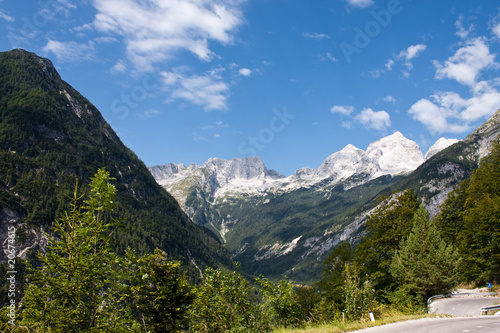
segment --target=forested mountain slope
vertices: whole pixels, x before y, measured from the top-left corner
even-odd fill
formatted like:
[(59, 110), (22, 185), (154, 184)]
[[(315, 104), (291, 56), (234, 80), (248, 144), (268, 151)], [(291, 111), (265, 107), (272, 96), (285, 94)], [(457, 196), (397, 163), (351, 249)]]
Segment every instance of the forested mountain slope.
[[(0, 242), (4, 244), (8, 226), (15, 226), (19, 256), (25, 257), (30, 251), (43, 249), (47, 241), (41, 231), (49, 232), (52, 223), (68, 205), (67, 197), (73, 193), (77, 179), (80, 188), (84, 188), (98, 168), (104, 168), (116, 179), (114, 183), (117, 188), (118, 204), (117, 216), (126, 218), (125, 226), (116, 232), (116, 248), (121, 251), (129, 246), (141, 253), (153, 251), (157, 247), (167, 252), (172, 259), (181, 260), (184, 264), (195, 263), (199, 266), (217, 266), (231, 263), (231, 257), (211, 231), (194, 224), (179, 207), (175, 199), (157, 184), (142, 161), (129, 149), (123, 143), (95, 107), (61, 78), (50, 61), (20, 49), (0, 53)], [(192, 274), (198, 274), (198, 269), (191, 265)], [(0, 261), (5, 261), (5, 254), (0, 252)]]

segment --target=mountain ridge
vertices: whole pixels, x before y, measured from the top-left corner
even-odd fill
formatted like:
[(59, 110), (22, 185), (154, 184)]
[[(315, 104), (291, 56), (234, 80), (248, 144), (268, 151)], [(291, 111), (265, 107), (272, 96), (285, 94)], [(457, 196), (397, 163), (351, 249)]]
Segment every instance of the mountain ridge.
[[(158, 185), (143, 162), (131, 150), (127, 148), (95, 107), (84, 97), (62, 79), (50, 61), (35, 54), (20, 49), (0, 53), (0, 243), (5, 244), (7, 226), (15, 226), (19, 236), (17, 240), (18, 255), (26, 258), (37, 251), (43, 251), (46, 244), (45, 231), (49, 231), (51, 225), (68, 207), (68, 197), (73, 193), (77, 180), (79, 189), (84, 189), (99, 168), (105, 168), (115, 180), (114, 184), (117, 189), (117, 214), (127, 220), (123, 229), (116, 230), (116, 250), (120, 252), (130, 247), (140, 253), (151, 252), (157, 247), (168, 253), (171, 258), (183, 262), (193, 276), (199, 275), (194, 262), (201, 266), (231, 265), (231, 257), (212, 232), (193, 223), (181, 209), (174, 198)], [(5, 261), (6, 249), (0, 252), (0, 262)]]
[[(192, 164), (187, 167), (183, 164), (170, 163), (163, 165), (148, 167), (150, 171), (159, 184), (165, 187), (168, 191), (177, 193), (177, 198), (183, 206), (187, 197), (180, 195), (179, 188), (182, 182), (187, 181), (187, 186), (200, 185), (200, 181), (195, 181), (192, 177), (196, 177), (197, 172), (202, 179), (201, 169), (205, 169), (210, 174), (208, 181), (212, 179), (210, 195), (212, 202), (220, 196), (227, 194), (250, 193), (259, 193), (263, 194), (270, 191), (289, 191), (304, 187), (309, 187), (322, 182), (329, 186), (333, 186), (346, 179), (356, 175), (360, 176), (366, 181), (385, 175), (395, 175), (408, 173), (414, 170), (425, 161), (419, 146), (415, 142), (404, 137), (402, 133), (398, 131), (371, 143), (365, 151), (350, 144), (346, 145), (343, 149), (328, 156), (317, 169), (307, 167), (297, 170), (291, 175), (286, 177), (273, 170), (268, 170), (261, 158), (256, 156), (226, 160), (215, 158), (211, 158), (202, 165)], [(441, 138), (432, 147), (432, 155), (458, 140), (448, 139)], [(186, 180), (191, 177), (191, 182)]]

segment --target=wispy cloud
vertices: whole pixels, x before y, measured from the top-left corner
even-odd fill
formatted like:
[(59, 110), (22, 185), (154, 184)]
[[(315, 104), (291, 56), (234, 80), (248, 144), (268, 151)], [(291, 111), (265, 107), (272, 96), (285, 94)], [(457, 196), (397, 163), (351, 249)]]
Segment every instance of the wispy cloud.
[(204, 110), (208, 111), (217, 110), (228, 110), (227, 102), (229, 91), (229, 85), (222, 81), (220, 77), (211, 73), (187, 75), (181, 71), (177, 72), (162, 71), (161, 75), (164, 86), (169, 91), (170, 95), (169, 101), (180, 99), (185, 100), (195, 105), (202, 106)]
[(374, 4), (374, 1), (372, 0), (346, 0), (349, 5), (353, 7), (364, 8), (366, 8)]
[(350, 115), (354, 110), (354, 107), (349, 105), (344, 105), (342, 106), (339, 105), (331, 107), (330, 112), (333, 113), (338, 113), (346, 115)]
[(15, 18), (7, 14), (3, 11), (0, 8), (0, 18), (5, 20), (11, 22), (15, 21)]
[(425, 51), (427, 47), (425, 44), (415, 44), (417, 45), (412, 45), (407, 48), (402, 50), (391, 58), (387, 59), (384, 68), (378, 68), (370, 71), (369, 74), (374, 78), (379, 78), (387, 72), (391, 72), (398, 64), (402, 69), (403, 77), (407, 78), (410, 76), (410, 72), (413, 68), (412, 60), (418, 57), (421, 53)]
[(472, 25), (470, 25), (466, 28), (464, 25), (464, 17), (462, 14), (455, 23), (455, 26), (457, 30), (456, 35), (464, 39), (468, 39), (474, 30), (474, 26)]
[(191, 52), (202, 61), (210, 61), (216, 55), (209, 47), (209, 41), (215, 41), (227, 45), (233, 42), (233, 34), (238, 26), (242, 23), (242, 15), (240, 9), (241, 1), (235, 0), (162, 0), (152, 1), (130, 0), (94, 0), (93, 3), (97, 11), (93, 25), (98, 31), (109, 34), (121, 36), (126, 47), (126, 57), (139, 71), (150, 71), (154, 69), (154, 65), (172, 57), (179, 51), (184, 50)]
[(303, 32), (302, 35), (304, 37), (313, 39), (318, 40), (330, 39), (331, 38), (329, 35), (322, 33), (313, 33)]
[(493, 32), (496, 36), (496, 37), (500, 38), (500, 23), (496, 23), (496, 24), (491, 27), (493, 28), (491, 28)]
[(385, 97), (384, 96), (383, 101), (393, 103), (395, 103), (397, 100), (392, 96), (389, 95)]
[(43, 51), (49, 53), (53, 53), (59, 61), (64, 62), (72, 62), (77, 61), (94, 59), (95, 49), (95, 45), (93, 41), (90, 41), (84, 44), (81, 44), (74, 41), (66, 42), (62, 42), (53, 40), (49, 40), (45, 46), (43, 47)]

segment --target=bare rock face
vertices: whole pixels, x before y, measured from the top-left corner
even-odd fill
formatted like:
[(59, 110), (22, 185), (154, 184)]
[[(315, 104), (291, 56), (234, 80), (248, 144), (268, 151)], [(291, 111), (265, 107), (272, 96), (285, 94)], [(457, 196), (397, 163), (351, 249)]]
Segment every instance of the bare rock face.
[(25, 223), (21, 223), (21, 216), (15, 211), (7, 207), (3, 207), (0, 212), (0, 242), (2, 245), (2, 251), (0, 251), (0, 263), (10, 259), (19, 258), (26, 259), (31, 250), (35, 250), (44, 252), (48, 242), (48, 239), (41, 229), (37, 230), (28, 227)]

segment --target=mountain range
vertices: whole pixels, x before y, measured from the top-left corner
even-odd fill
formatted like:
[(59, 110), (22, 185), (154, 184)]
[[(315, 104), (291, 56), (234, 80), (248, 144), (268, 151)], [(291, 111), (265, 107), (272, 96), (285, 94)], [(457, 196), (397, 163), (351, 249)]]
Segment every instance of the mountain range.
[(360, 180), (356, 183), (348, 186), (355, 186), (384, 175), (399, 175), (406, 174), (414, 170), (428, 158), (459, 140), (441, 138), (430, 148), (424, 158), (420, 148), (415, 142), (405, 138), (399, 131), (370, 144), (365, 152), (350, 144), (341, 150), (327, 157), (317, 169), (305, 168), (295, 171), (291, 176), (286, 177), (273, 170), (268, 170), (260, 157), (237, 158), (229, 160), (211, 158), (202, 165), (192, 164), (188, 166), (172, 163), (148, 168), (158, 183), (174, 194), (177, 200), (186, 208), (185, 202), (189, 189), (193, 186), (201, 186), (207, 199), (213, 203), (220, 197), (242, 194), (263, 194), (269, 192), (289, 191), (318, 184), (325, 186), (333, 186), (354, 176)]
[[(284, 275), (303, 283), (316, 281), (323, 269), (323, 260), (339, 242), (348, 240), (355, 244), (364, 234), (364, 222), (379, 201), (380, 196), (389, 196), (406, 189), (414, 190), (433, 216), (447, 195), (476, 168), (500, 134), (500, 111), (461, 141), (440, 139), (424, 156), (417, 144), (397, 132), (372, 143), (364, 150), (349, 145), (327, 157), (318, 168), (302, 168), (287, 177), (268, 169), (259, 157), (237, 158), (230, 160), (211, 158), (202, 165), (169, 164), (148, 168), (120, 139), (91, 102), (62, 80), (50, 61), (27, 51), (17, 49), (0, 53), (0, 242), (5, 245), (9, 227), (15, 226), (18, 257), (29, 260), (37, 251), (44, 251), (52, 222), (68, 209), (68, 200), (77, 185), (82, 191), (98, 168), (105, 168), (115, 180), (118, 195), (116, 217), (124, 217), (127, 223), (115, 232), (115, 248), (120, 253), (129, 247), (142, 254), (159, 248), (167, 252), (171, 258), (182, 261), (190, 276), (196, 278), (203, 267), (228, 267), (235, 260), (241, 262), (243, 270), (249, 274), (280, 278)], [(0, 252), (0, 264), (6, 261), (6, 248)]]
[(433, 217), (439, 212), (439, 207), (451, 191), (477, 167), (480, 159), (486, 155), (500, 132), (500, 110), (487, 122), (461, 141), (442, 138), (429, 148), (424, 157), (418, 144), (397, 132), (372, 143), (365, 150), (349, 145), (327, 157), (318, 168), (305, 168), (295, 171), (291, 176), (284, 176), (273, 170), (268, 170), (259, 157), (237, 158), (229, 160), (211, 158), (202, 165), (192, 164), (188, 166), (172, 163), (148, 168), (157, 182), (173, 195), (187, 214), (198, 224), (208, 226), (219, 234), (226, 247), (250, 274), (262, 274), (277, 278), (284, 274), (301, 282), (310, 282), (321, 274), (323, 258), (339, 243), (346, 240), (356, 243), (363, 234), (363, 224), (370, 212), (376, 207), (380, 195), (388, 196), (406, 189), (415, 190)]

